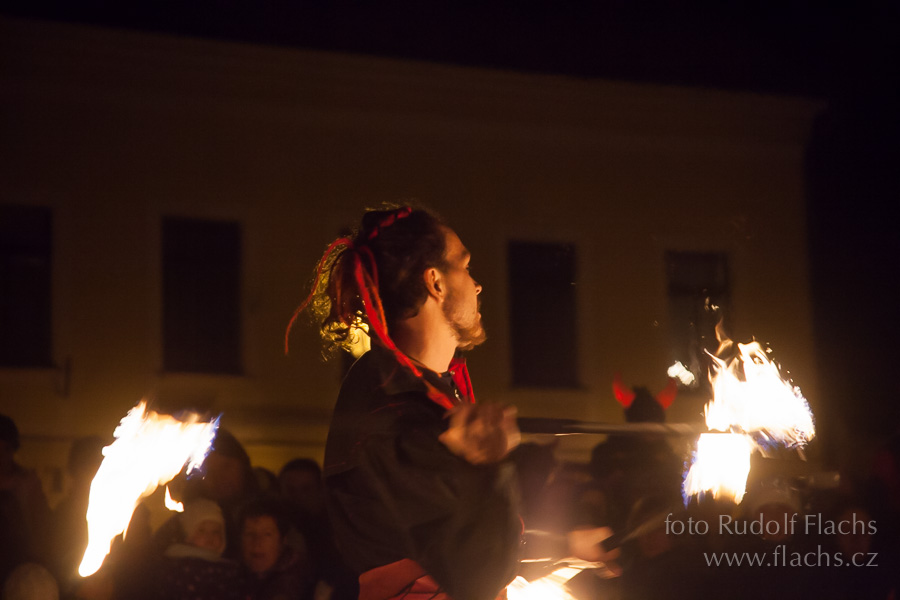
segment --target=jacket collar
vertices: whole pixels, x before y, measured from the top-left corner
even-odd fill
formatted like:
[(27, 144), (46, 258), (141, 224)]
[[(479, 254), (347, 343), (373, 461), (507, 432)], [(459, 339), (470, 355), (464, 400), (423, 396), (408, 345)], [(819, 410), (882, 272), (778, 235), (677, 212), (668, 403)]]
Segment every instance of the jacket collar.
[[(424, 382), (408, 369), (399, 364), (391, 351), (373, 339), (372, 347), (369, 351), (376, 363), (383, 382), (383, 390), (389, 395), (395, 395), (410, 392), (418, 392), (427, 393), (427, 388)], [(454, 392), (446, 377), (418, 364), (423, 376), (429, 383), (442, 392), (455, 403), (462, 402), (474, 403), (474, 397), (465, 359), (461, 355), (452, 359), (447, 373), (459, 392), (459, 398)]]

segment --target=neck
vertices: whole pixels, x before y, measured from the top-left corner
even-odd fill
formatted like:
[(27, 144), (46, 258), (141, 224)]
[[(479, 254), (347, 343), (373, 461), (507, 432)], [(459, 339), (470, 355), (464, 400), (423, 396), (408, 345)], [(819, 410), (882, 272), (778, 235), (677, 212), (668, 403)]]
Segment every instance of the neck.
[(396, 323), (389, 333), (398, 349), (416, 362), (435, 372), (440, 373), (447, 371), (457, 348), (457, 338), (437, 306), (437, 313), (427, 301), (416, 316)]

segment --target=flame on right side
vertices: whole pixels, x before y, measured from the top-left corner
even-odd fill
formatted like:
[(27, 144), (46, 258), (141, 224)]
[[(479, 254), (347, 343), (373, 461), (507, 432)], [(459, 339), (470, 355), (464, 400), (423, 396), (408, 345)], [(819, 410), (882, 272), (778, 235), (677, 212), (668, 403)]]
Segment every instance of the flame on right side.
[[(728, 361), (711, 355), (713, 362), (709, 375), (714, 397), (705, 407), (706, 425), (712, 431), (724, 432), (704, 434), (699, 439), (693, 462), (684, 480), (683, 491), (686, 500), (697, 494), (711, 494), (716, 498), (723, 496), (740, 502), (744, 494), (752, 453), (776, 446), (798, 448), (806, 445), (815, 435), (813, 416), (799, 388), (781, 376), (777, 364), (769, 360), (761, 345), (755, 341), (748, 344), (737, 344), (737, 354)], [(733, 343), (716, 327), (720, 342), (719, 356), (733, 348)]]

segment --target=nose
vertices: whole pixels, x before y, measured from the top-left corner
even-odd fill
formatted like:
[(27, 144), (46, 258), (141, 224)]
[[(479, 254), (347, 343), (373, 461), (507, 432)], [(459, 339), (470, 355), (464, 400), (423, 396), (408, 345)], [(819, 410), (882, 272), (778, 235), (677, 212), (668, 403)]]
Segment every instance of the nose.
[(483, 288), (481, 284), (477, 282), (475, 282), (475, 287), (476, 295), (479, 295), (482, 291)]

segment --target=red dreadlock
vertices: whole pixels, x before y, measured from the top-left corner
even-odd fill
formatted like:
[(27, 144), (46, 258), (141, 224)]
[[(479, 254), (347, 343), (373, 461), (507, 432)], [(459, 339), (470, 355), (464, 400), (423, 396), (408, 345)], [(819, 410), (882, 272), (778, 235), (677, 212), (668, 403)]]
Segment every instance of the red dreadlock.
[[(288, 352), (290, 331), (301, 313), (308, 308), (323, 315), (321, 330), (323, 337), (342, 343), (346, 341), (352, 328), (362, 322), (368, 325), (370, 334), (393, 353), (398, 363), (410, 370), (415, 376), (424, 382), (430, 399), (445, 408), (450, 409), (458, 402), (453, 398), (449, 398), (424, 378), (421, 369), (399, 350), (389, 335), (388, 324), (379, 284), (379, 277), (376, 258), (371, 245), (380, 241), (379, 235), (397, 222), (414, 214), (424, 214), (436, 224), (441, 224), (433, 216), (423, 211), (414, 211), (409, 205), (389, 212), (384, 216), (384, 211), (379, 211), (379, 221), (364, 235), (362, 231), (353, 238), (346, 236), (337, 239), (328, 246), (317, 266), (316, 273), (309, 296), (293, 313), (285, 333), (285, 354)], [(327, 289), (321, 289), (324, 283)]]

